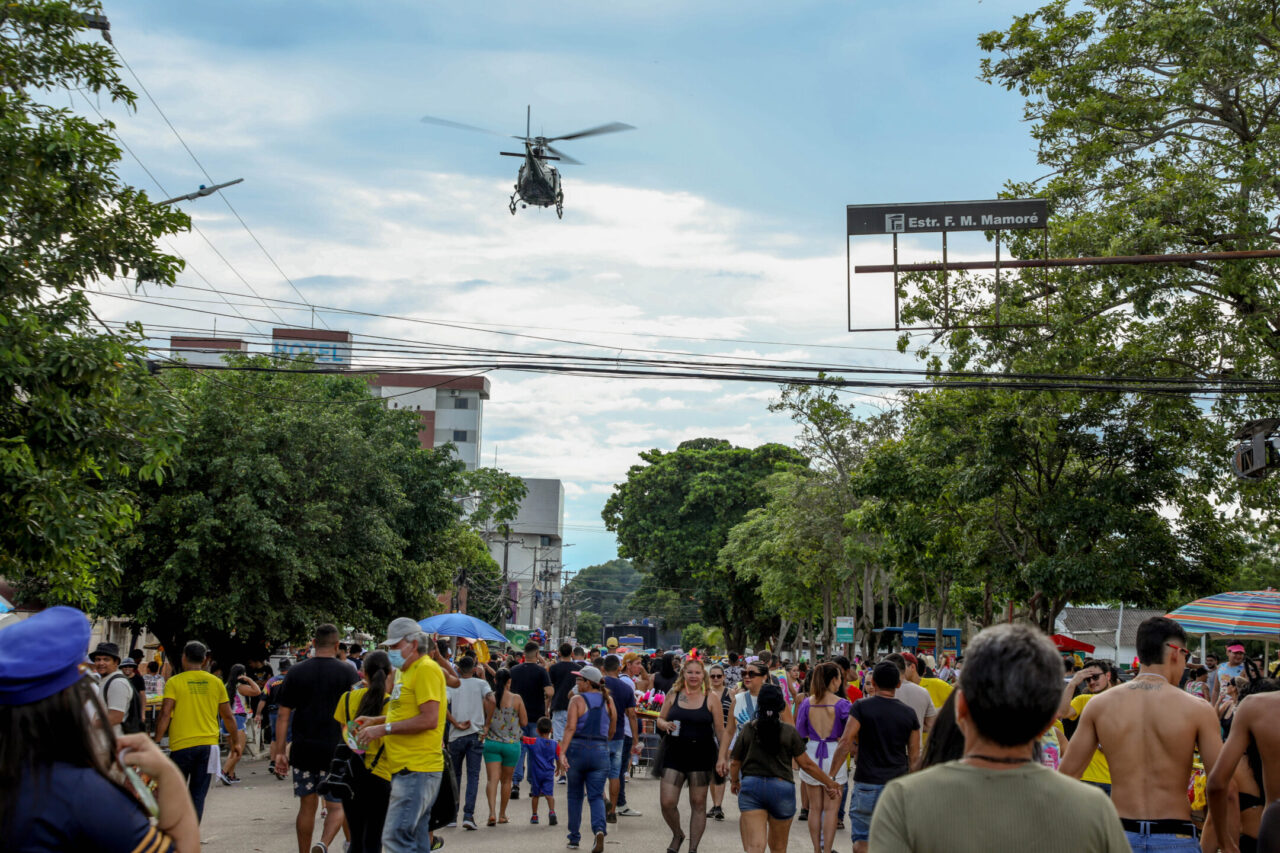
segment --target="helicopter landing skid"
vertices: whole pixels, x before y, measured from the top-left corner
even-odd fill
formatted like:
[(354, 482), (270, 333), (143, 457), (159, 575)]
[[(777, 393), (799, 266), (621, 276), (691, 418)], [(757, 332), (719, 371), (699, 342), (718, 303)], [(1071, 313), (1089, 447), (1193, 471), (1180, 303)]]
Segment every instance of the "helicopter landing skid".
[(555, 207), (558, 219), (563, 219), (563, 193), (558, 193), (556, 198)]
[(518, 193), (516, 193), (511, 196), (509, 207), (510, 213), (514, 216), (516, 212), (516, 206), (518, 195)]

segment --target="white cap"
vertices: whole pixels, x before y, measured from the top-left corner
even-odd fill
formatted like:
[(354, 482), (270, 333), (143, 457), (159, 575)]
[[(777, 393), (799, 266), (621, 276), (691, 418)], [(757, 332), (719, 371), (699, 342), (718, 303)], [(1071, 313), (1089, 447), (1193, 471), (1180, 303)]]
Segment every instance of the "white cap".
[(387, 638), (379, 645), (388, 646), (396, 645), (411, 635), (423, 632), (417, 622), (407, 617), (400, 617), (393, 620), (389, 625), (387, 631)]

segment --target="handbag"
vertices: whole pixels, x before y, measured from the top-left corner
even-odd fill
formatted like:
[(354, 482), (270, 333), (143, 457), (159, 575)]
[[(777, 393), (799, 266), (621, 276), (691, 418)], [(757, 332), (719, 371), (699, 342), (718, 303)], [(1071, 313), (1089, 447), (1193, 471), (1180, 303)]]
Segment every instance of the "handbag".
[[(381, 744), (370, 769), (364, 766), (363, 756), (354, 752), (344, 741), (335, 747), (328, 771), (317, 786), (317, 790), (320, 794), (335, 797), (341, 800), (356, 800), (358, 790), (371, 774), (372, 767), (376, 767), (385, 749), (385, 744)], [(350, 691), (344, 697), (345, 717), (350, 721)]]
[(428, 826), (429, 830), (434, 831), (446, 826), (451, 822), (456, 822), (460, 796), (458, 781), (450, 761), (446, 758), (445, 767), (441, 775), (441, 785), (430, 815)]

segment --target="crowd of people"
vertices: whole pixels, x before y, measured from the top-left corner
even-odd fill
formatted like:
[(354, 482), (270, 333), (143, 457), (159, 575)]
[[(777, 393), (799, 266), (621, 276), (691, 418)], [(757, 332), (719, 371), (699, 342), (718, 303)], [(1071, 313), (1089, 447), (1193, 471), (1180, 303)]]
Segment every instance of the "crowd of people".
[[(430, 637), (410, 617), (393, 620), (375, 650), (347, 647), (335, 625), (318, 625), (307, 657), (276, 672), (263, 659), (215, 667), (204, 644), (188, 641), (176, 660), (140, 675), (141, 652), (101, 642), (88, 654), (90, 622), (79, 610), (56, 606), (0, 630), (0, 832), (12, 850), (199, 850), (199, 827), (211, 782), (233, 785), (252, 730), (261, 731), (273, 774), (292, 783), (298, 851), (429, 851), (445, 846), (448, 830), (478, 831), (477, 801), (483, 784), (486, 828), (510, 823), (509, 802), (528, 797), (530, 824), (565, 825), (567, 846), (600, 852), (622, 818), (641, 818), (625, 795), (642, 756), (658, 786), (659, 817), (671, 833), (667, 853), (697, 853), (710, 821), (723, 821), (726, 795), (736, 798), (741, 846), (748, 853), (785, 851), (794, 822), (805, 822), (814, 853), (831, 853), (845, 836), (856, 853), (971, 851), (1280, 850), (1280, 684), (1231, 644), (1226, 663), (1193, 660), (1183, 628), (1165, 617), (1149, 618), (1138, 627), (1136, 673), (1102, 660), (1066, 658), (1034, 627), (1013, 624), (991, 627), (971, 638), (962, 663), (903, 650), (869, 661), (840, 657), (792, 664), (767, 652), (712, 661), (699, 653), (651, 656), (563, 644), (548, 651), (534, 641), (503, 659), (482, 646)], [(148, 695), (162, 697), (152, 732), (145, 722)], [(1208, 802), (1203, 814), (1192, 811), (1198, 773)]]

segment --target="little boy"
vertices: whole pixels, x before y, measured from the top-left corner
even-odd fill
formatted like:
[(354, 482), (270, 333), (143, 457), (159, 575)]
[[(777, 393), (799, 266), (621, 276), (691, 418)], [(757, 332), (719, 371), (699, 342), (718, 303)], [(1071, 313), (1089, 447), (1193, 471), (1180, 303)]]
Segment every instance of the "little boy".
[(548, 805), (548, 823), (553, 826), (557, 825), (554, 797), (555, 771), (559, 756), (559, 744), (552, 739), (553, 726), (549, 717), (541, 717), (537, 723), (537, 737), (523, 736), (522, 741), (529, 753), (527, 777), (530, 785), (530, 795), (532, 806), (531, 824), (539, 824), (538, 807), (539, 797), (545, 797)]

